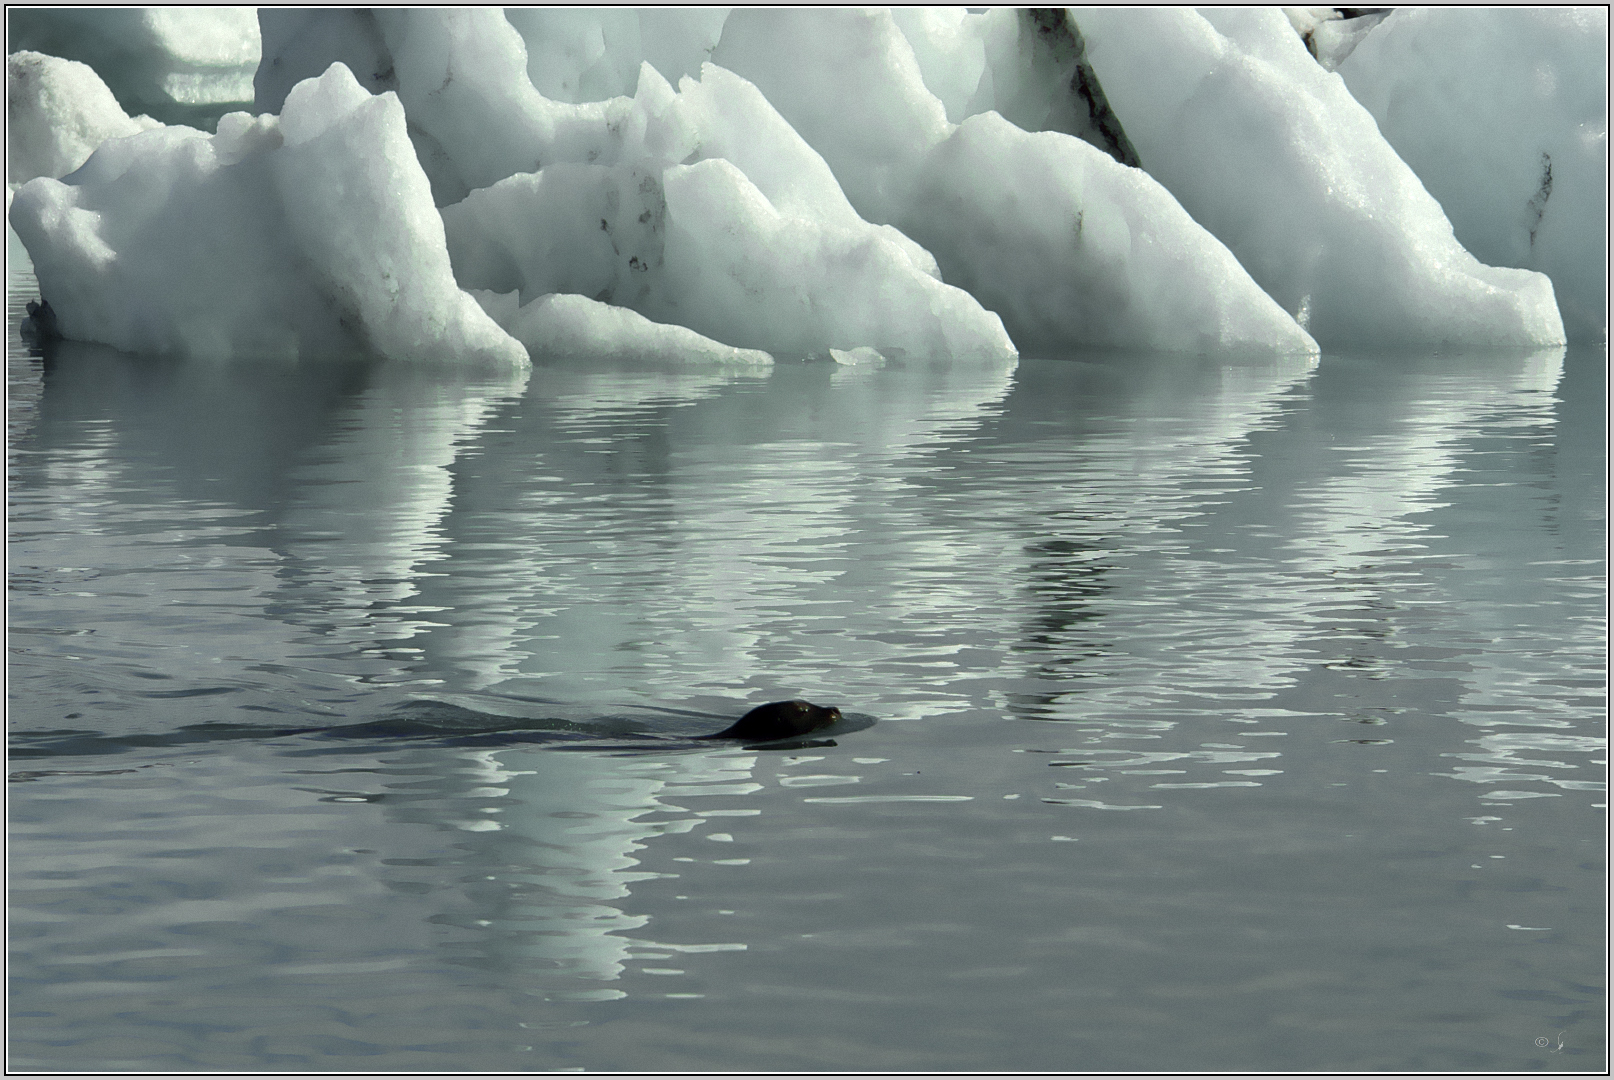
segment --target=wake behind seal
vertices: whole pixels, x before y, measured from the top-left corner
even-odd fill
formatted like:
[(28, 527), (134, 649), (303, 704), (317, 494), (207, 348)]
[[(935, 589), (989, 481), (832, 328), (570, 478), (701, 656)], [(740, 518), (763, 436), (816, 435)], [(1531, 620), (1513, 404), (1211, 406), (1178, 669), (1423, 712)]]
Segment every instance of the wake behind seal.
[(762, 705), (749, 711), (730, 727), (718, 733), (698, 737), (705, 739), (733, 739), (751, 742), (767, 742), (801, 736), (841, 721), (843, 717), (838, 707), (822, 707), (803, 700), (793, 700)]

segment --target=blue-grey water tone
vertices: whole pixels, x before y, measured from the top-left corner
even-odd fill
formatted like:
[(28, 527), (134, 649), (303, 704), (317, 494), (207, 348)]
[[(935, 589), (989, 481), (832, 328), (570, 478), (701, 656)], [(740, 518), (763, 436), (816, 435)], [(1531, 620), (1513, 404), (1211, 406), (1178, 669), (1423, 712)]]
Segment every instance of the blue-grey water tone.
[[(1018, 367), (785, 363), (768, 372), (541, 364), (528, 376), (393, 364), (224, 366), (163, 361), (66, 343), (46, 354), (16, 331), (32, 279), (13, 266), (8, 359), (11, 1067), (58, 1070), (1603, 1070), (1604, 350), (1243, 362), (1144, 356), (1022, 361)], [(761, 702), (801, 695), (859, 719), (827, 744), (771, 751), (692, 741)]]

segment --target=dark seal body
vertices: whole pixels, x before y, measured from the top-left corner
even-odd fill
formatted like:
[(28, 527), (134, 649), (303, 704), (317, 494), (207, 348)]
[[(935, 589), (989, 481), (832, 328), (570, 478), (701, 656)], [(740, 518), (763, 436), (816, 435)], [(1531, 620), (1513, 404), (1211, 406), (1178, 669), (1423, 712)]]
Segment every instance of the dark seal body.
[(718, 733), (700, 737), (711, 739), (723, 738), (759, 742), (779, 740), (803, 735), (835, 723), (843, 718), (837, 707), (821, 707), (805, 701), (795, 700), (765, 704), (750, 710), (728, 729)]

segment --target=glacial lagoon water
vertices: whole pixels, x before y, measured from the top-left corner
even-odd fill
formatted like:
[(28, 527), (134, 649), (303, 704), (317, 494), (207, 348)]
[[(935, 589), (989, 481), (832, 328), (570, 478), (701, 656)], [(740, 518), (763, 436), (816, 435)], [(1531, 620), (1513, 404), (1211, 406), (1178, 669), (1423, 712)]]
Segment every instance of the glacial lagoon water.
[[(64, 344), (47, 356), (16, 333), (32, 279), (13, 266), (8, 351), (11, 1067), (56, 1070), (1603, 1070), (1605, 350), (1577, 348), (1531, 355), (1325, 356), (1318, 363), (1143, 356), (1023, 361), (1016, 368), (780, 364), (770, 372), (540, 364), (528, 377), (393, 365), (189, 365)], [(868, 725), (821, 745), (767, 751), (689, 741), (758, 702), (796, 696), (839, 706)]]

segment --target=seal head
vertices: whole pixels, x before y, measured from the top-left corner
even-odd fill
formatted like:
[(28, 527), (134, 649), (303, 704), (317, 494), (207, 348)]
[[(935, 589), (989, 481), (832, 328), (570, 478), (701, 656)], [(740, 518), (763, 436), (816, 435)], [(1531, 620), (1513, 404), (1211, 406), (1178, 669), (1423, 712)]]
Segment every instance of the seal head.
[(750, 710), (728, 729), (702, 738), (716, 739), (720, 738), (764, 742), (800, 736), (838, 722), (843, 718), (837, 707), (822, 707), (800, 700), (764, 704)]

